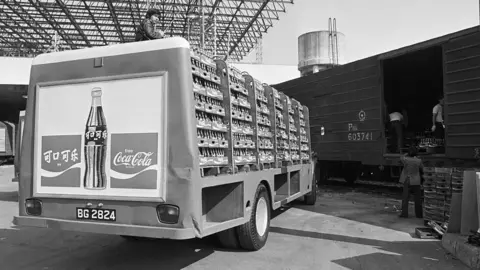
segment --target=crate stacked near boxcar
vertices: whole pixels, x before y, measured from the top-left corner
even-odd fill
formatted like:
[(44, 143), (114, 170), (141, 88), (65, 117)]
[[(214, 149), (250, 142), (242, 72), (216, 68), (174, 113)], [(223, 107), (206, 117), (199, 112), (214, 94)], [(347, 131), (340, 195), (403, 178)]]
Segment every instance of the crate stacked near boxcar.
[(452, 172), (451, 183), (452, 193), (462, 193), (463, 189), (463, 185), (464, 171), (467, 169), (461, 168), (453, 168)]
[(424, 219), (428, 221), (433, 221), (441, 223), (448, 222), (449, 218), (452, 189), (452, 168), (445, 168), (425, 167), (424, 174), (425, 181), (423, 185), (424, 187)]
[(199, 157), (202, 177), (242, 171), (259, 170), (310, 162), (310, 136), (308, 116), (308, 108), (271, 87), (260, 82), (248, 74), (240, 71), (221, 60), (213, 60), (200, 52), (192, 52), (191, 59), (195, 105), (195, 112), (197, 120), (197, 139), (199, 150)]

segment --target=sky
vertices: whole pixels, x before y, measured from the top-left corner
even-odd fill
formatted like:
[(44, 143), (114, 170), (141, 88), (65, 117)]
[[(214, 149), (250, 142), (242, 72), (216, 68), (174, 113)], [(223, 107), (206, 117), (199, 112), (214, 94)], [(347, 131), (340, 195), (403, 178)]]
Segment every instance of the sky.
[[(350, 62), (440, 36), (474, 26), (479, 24), (479, 0), (294, 0), (294, 5), (287, 4), (285, 13), (280, 13), (280, 17), (263, 37), (263, 64), (292, 65), (298, 65), (298, 56), (297, 52), (298, 36), (309, 31), (328, 30), (328, 17), (336, 18), (337, 24), (337, 30), (345, 35), (346, 47), (344, 54), (346, 62)], [(255, 58), (255, 51), (244, 60), (252, 62)]]

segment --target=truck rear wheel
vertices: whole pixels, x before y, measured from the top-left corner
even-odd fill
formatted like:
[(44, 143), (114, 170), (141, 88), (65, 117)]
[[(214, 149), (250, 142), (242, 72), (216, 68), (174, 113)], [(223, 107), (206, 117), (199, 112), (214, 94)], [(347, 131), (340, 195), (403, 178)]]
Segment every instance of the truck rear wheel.
[(251, 251), (255, 251), (261, 249), (265, 244), (267, 240), (269, 232), (270, 218), (270, 210), (271, 206), (267, 188), (264, 184), (260, 184), (257, 189), (249, 221), (243, 225), (237, 227), (238, 238), (240, 245), (243, 249)]
[(315, 173), (313, 174), (312, 183), (311, 181), (312, 188), (311, 192), (307, 194), (304, 196), (304, 200), (306, 205), (315, 205), (317, 198), (317, 185), (316, 180)]

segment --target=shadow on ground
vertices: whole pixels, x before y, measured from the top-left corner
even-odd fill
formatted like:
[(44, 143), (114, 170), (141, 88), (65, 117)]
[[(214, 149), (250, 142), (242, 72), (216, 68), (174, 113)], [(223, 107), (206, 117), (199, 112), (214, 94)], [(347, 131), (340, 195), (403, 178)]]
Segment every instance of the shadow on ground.
[[(349, 269), (355, 269), (382, 270), (386, 269), (390, 270), (421, 269), (458, 269), (467, 269), (458, 261), (452, 261), (451, 264), (446, 265), (441, 262), (454, 259), (449, 256), (445, 257), (442, 249), (438, 241), (414, 241), (392, 242), (340, 235), (324, 233), (303, 231), (301, 230), (272, 227), (270, 232), (295, 236), (349, 243), (372, 246), (383, 251), (389, 252), (391, 254), (381, 252), (349, 257), (344, 259), (334, 260), (333, 262)], [(418, 256), (422, 253), (422, 257)]]
[(125, 239), (119, 236), (91, 234), (49, 230), (51, 229), (14, 228), (10, 229), (0, 230), (0, 259), (3, 265), (8, 267), (4, 269), (61, 269), (78, 270), (109, 269), (128, 270), (132, 269), (153, 270), (161, 269), (172, 270), (182, 269), (209, 256), (216, 251), (230, 251), (219, 248), (215, 237), (209, 237), (202, 239), (180, 240), (148, 239), (133, 240)]
[[(169, 270), (176, 270), (183, 269), (209, 256), (217, 251), (228, 252), (246, 252), (241, 250), (230, 250), (221, 248), (216, 236), (211, 236), (201, 239), (180, 240), (123, 238), (119, 236), (95, 234), (22, 227), (11, 227), (13, 228), (0, 230), (0, 261), (10, 269), (56, 269), (83, 270), (104, 269), (129, 270), (133, 269), (152, 270), (162, 269)], [(283, 211), (274, 211), (275, 217)], [(29, 256), (24, 255), (29, 252)]]
[(285, 209), (292, 207), (315, 213), (332, 216), (358, 222), (412, 234), (414, 233), (416, 227), (423, 227), (423, 219), (414, 218), (414, 205), (411, 199), (409, 206), (409, 212), (410, 218), (406, 219), (402, 219), (398, 217), (401, 210), (401, 189), (389, 187), (356, 186), (351, 186), (337, 182), (331, 185), (323, 185), (319, 186), (318, 196), (316, 205), (312, 206), (305, 205), (300, 201), (295, 201), (291, 203)]
[[(111, 269), (126, 270), (134, 269), (155, 270), (159, 269), (172, 270), (182, 269), (193, 264), (202, 266), (201, 260), (206, 259), (216, 251), (231, 252), (242, 252), (238, 250), (227, 250), (219, 248), (217, 239), (213, 236), (202, 239), (185, 240), (181, 241), (165, 240), (127, 240), (117, 236), (57, 231), (47, 229), (17, 228), (0, 230), (0, 250), (2, 265), (9, 266), (5, 269), (63, 269), (76, 270)], [(346, 252), (347, 258), (336, 260), (332, 262), (350, 269), (387, 269), (391, 270), (402, 269), (433, 269), (437, 270), (450, 269), (462, 269), (458, 263), (456, 267), (444, 266), (447, 259), (441, 257), (444, 253), (438, 251), (441, 249), (437, 242), (390, 242), (325, 233), (305, 231), (272, 226), (270, 232), (279, 234), (372, 246), (388, 253), (381, 252), (358, 256)], [(272, 218), (276, 218), (291, 207), (285, 207), (272, 213)], [(292, 204), (292, 207), (303, 207), (300, 202)], [(285, 252), (289, 253), (286, 247)], [(424, 254), (422, 258), (419, 254)]]

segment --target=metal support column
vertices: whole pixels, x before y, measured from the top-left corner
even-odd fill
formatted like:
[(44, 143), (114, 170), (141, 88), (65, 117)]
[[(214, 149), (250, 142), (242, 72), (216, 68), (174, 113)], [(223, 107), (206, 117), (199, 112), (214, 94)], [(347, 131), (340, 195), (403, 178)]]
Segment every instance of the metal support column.
[(216, 12), (214, 9), (213, 18), (214, 24), (213, 28), (214, 26), (213, 32), (214, 30), (213, 43), (214, 43), (213, 45), (214, 49), (213, 54), (215, 57), (217, 54), (217, 21)]
[(204, 51), (205, 41), (205, 13), (204, 4), (204, 0), (200, 0), (201, 4), (201, 18), (200, 22), (201, 26), (201, 35), (200, 46), (202, 51)]
[(229, 56), (229, 54), (231, 46), (231, 34), (232, 33), (228, 32), (228, 41), (226, 49), (227, 49), (226, 52), (225, 61), (227, 61), (228, 63), (229, 59), (230, 54)]

